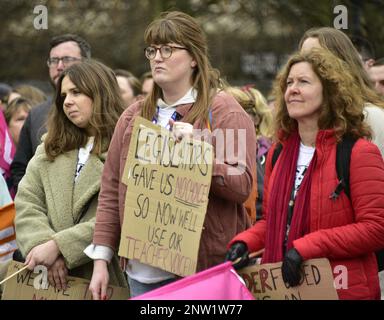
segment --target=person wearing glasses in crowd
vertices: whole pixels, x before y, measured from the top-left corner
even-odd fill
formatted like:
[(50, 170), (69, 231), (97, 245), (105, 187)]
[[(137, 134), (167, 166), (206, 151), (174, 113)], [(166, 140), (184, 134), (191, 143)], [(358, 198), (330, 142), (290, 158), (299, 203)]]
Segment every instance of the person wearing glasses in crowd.
[[(49, 99), (32, 110), (28, 116), (21, 131), (19, 139), (19, 145), (12, 163), (11, 168), (13, 183), (16, 189), (21, 179), (24, 175), (28, 162), (33, 156), (37, 147), (41, 142), (42, 135), (46, 132), (46, 128), (45, 124), (47, 117), (52, 105), (52, 99)], [(65, 34), (59, 36), (53, 37), (50, 42), (49, 56), (47, 62), (49, 73), (50, 81), (54, 89), (55, 89), (58, 80), (64, 70), (75, 63), (79, 62), (84, 58), (91, 58), (91, 47), (84, 39), (77, 35), (69, 34)]]
[[(175, 128), (172, 134), (179, 139), (193, 134), (192, 125), (194, 129), (219, 129), (234, 152), (233, 156), (227, 156), (223, 159), (214, 159), (208, 205), (201, 237), (197, 265), (197, 272), (221, 263), (225, 259), (226, 243), (238, 232), (250, 226), (250, 222), (243, 204), (248, 197), (252, 187), (252, 174), (255, 170), (256, 158), (256, 139), (254, 127), (251, 119), (233, 97), (221, 90), (219, 72), (213, 69), (208, 59), (206, 38), (201, 28), (191, 16), (181, 12), (164, 12), (146, 28), (144, 39), (149, 46), (145, 49), (145, 55), (149, 61), (154, 81), (154, 88), (146, 99), (131, 105), (122, 115), (116, 127), (103, 172), (93, 243), (85, 251), (94, 261), (94, 269), (90, 287), (94, 299), (104, 298), (108, 282), (108, 260), (119, 247), (121, 229), (123, 222), (126, 193), (130, 192), (122, 181), (122, 176), (129, 146), (135, 117), (139, 115), (161, 126), (171, 129), (174, 121), (178, 121), (180, 130)], [(178, 278), (175, 274), (142, 263), (134, 259), (122, 259), (122, 265), (127, 273), (131, 296), (134, 297), (174, 281)], [(214, 154), (226, 154), (223, 145), (214, 144)], [(244, 139), (239, 139), (239, 129), (244, 129), (245, 135)], [(244, 151), (244, 159), (238, 159), (238, 150)], [(231, 129), (232, 137), (228, 135), (226, 129)], [(213, 119), (209, 123), (210, 113)]]

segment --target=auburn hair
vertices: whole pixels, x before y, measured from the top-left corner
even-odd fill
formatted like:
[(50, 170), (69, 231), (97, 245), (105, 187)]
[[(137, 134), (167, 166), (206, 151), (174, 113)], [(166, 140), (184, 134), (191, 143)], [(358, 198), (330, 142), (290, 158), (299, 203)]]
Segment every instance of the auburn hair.
[(356, 138), (364, 137), (371, 138), (371, 132), (369, 126), (364, 122), (363, 105), (363, 101), (360, 88), (356, 82), (346, 63), (339, 59), (328, 50), (320, 49), (314, 49), (309, 51), (294, 54), (288, 61), (278, 76), (274, 86), (274, 92), (276, 96), (276, 129), (279, 139), (283, 140), (289, 136), (293, 131), (297, 129), (297, 121), (289, 116), (284, 96), (287, 88), (287, 80), (292, 66), (298, 63), (305, 62), (309, 63), (312, 69), (322, 83), (323, 91), (323, 101), (317, 127), (321, 130), (326, 129), (333, 129), (338, 142), (345, 134), (349, 134)]

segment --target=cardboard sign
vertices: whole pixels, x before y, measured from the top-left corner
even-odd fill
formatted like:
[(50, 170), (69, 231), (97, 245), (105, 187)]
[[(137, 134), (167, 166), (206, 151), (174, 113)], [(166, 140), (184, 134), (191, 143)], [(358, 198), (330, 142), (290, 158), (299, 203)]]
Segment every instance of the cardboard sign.
[(304, 276), (300, 285), (292, 288), (285, 284), (282, 278), (281, 269), (281, 263), (255, 265), (244, 268), (237, 271), (240, 276), (244, 279), (247, 287), (257, 300), (338, 300), (338, 296), (334, 284), (333, 274), (328, 259), (312, 259), (304, 262), (303, 266)]
[(196, 273), (197, 259), (201, 235), (206, 212), (212, 173), (212, 157), (213, 147), (205, 142), (185, 138), (179, 143), (175, 143), (169, 131), (140, 117), (135, 120), (129, 151), (122, 180), (127, 186), (124, 217), (119, 250), (119, 255), (131, 259), (136, 259), (145, 264), (151, 265), (181, 276), (190, 275)]
[[(24, 270), (7, 281), (4, 285), (4, 290), (2, 296), (2, 300), (92, 300), (92, 294), (88, 289), (90, 281), (84, 279), (68, 276), (67, 290), (59, 290), (53, 287), (48, 284), (48, 289), (42, 289), (41, 282), (44, 281), (42, 273), (33, 273), (32, 271)], [(107, 300), (127, 300), (130, 296), (128, 288), (124, 288), (112, 286), (108, 286), (107, 293)], [(9, 266), (7, 277), (21, 269), (24, 265), (18, 262), (12, 261)], [(41, 289), (34, 289), (37, 287)]]

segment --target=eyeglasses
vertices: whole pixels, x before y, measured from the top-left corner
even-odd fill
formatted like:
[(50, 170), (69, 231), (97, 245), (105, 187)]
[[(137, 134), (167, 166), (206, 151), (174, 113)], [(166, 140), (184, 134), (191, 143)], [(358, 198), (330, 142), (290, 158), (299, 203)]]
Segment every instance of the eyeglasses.
[(82, 59), (68, 56), (65, 56), (60, 58), (59, 57), (55, 57), (51, 58), (48, 59), (47, 62), (48, 67), (55, 67), (59, 64), (60, 60), (61, 60), (64, 66), (66, 66), (73, 63), (77, 61), (79, 61)]
[(150, 46), (149, 46), (143, 50), (147, 59), (152, 60), (154, 59), (157, 53), (157, 51), (160, 51), (160, 54), (163, 59), (167, 59), (171, 57), (172, 54), (174, 49), (180, 49), (189, 51), (188, 50), (188, 49), (184, 47), (175, 46), (167, 45), (162, 45), (158, 47)]

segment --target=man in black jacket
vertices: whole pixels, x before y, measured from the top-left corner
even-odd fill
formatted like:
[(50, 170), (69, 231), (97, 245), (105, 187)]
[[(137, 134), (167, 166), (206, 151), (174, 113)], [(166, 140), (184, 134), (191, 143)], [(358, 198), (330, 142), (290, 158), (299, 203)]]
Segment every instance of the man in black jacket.
[[(19, 142), (18, 147), (11, 166), (13, 184), (16, 190), (20, 181), (25, 173), (28, 162), (33, 156), (37, 147), (41, 142), (41, 137), (46, 131), (46, 123), (47, 117), (53, 103), (52, 98), (31, 110), (20, 133)], [(66, 68), (75, 63), (79, 62), (84, 58), (91, 58), (91, 47), (84, 39), (76, 35), (69, 34), (57, 36), (52, 38), (50, 42), (49, 55), (47, 62), (51, 83), (54, 89), (59, 77)]]

